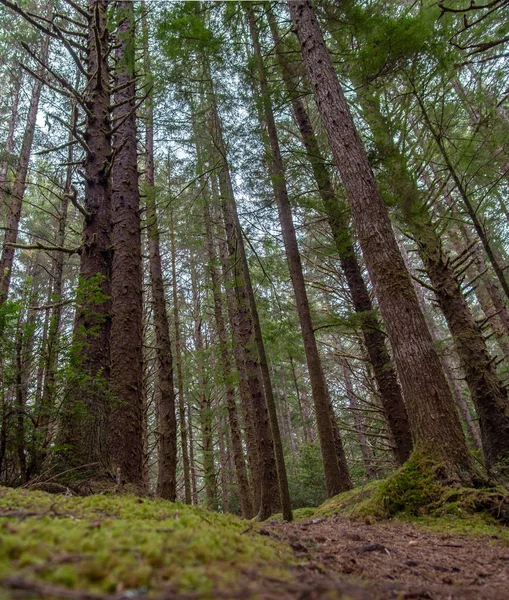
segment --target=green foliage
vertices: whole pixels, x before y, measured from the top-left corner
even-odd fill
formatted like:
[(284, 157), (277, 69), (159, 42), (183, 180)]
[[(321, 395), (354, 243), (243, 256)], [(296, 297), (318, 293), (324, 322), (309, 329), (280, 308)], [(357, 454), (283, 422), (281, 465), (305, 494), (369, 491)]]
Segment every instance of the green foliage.
[(326, 497), (326, 490), (322, 459), (321, 458), (320, 447), (318, 443), (308, 443), (301, 446), (298, 453), (289, 457), (287, 464), (288, 480), (291, 500), (292, 499), (292, 508), (298, 508), (318, 506)]
[(91, 496), (87, 498), (56, 497), (45, 493), (0, 488), (0, 513), (14, 512), (11, 518), (2, 517), (2, 544), (0, 548), (0, 576), (28, 573), (28, 578), (77, 590), (101, 593), (125, 592), (126, 596), (171, 586), (172, 591), (207, 593), (211, 590), (238, 586), (238, 574), (244, 570), (259, 571), (261, 575), (285, 576), (284, 567), (291, 559), (291, 551), (256, 533), (258, 525), (234, 517), (215, 514), (199, 508), (158, 500), (152, 501), (131, 496)]

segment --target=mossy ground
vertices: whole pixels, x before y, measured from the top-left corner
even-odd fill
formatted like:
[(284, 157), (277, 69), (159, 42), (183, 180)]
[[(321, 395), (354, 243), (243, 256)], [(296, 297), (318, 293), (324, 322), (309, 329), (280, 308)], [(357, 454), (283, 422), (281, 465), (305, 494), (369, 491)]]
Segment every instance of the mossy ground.
[(151, 500), (128, 496), (99, 495), (82, 498), (59, 496), (38, 492), (0, 488), (0, 579), (17, 574), (32, 580), (100, 593), (121, 592), (135, 590), (140, 593), (169, 587), (173, 590), (199, 592), (236, 587), (240, 573), (254, 570), (263, 575), (285, 578), (287, 572), (285, 567), (293, 561), (291, 550), (257, 533), (258, 525), (234, 517), (212, 513), (202, 509), (160, 500)]
[(435, 465), (415, 453), (405, 465), (385, 479), (372, 481), (365, 485), (331, 498), (315, 511), (312, 517), (330, 516), (336, 514), (355, 519), (378, 520), (395, 519), (409, 520), (430, 529), (452, 533), (482, 535), (496, 535), (509, 543), (509, 536), (507, 510), (508, 490), (502, 487), (478, 488), (464, 488), (445, 485), (436, 477)]

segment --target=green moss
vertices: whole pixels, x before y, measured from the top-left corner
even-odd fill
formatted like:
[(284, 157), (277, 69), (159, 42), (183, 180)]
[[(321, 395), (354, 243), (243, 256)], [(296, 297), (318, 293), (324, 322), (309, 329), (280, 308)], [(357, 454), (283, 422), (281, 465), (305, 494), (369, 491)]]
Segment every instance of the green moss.
[(372, 518), (379, 519), (424, 517), (439, 518), (447, 516), (470, 519), (472, 515), (477, 515), (488, 523), (507, 522), (507, 500), (509, 492), (502, 488), (471, 488), (453, 487), (441, 483), (439, 471), (440, 466), (418, 453), (413, 453), (409, 460), (400, 468), (384, 480), (373, 481), (364, 486), (339, 495), (329, 500), (317, 509), (314, 516), (327, 516), (333, 514), (340, 514), (353, 518)]
[(86, 498), (56, 496), (43, 493), (0, 488), (0, 557), (0, 577), (26, 572), (27, 577), (77, 589), (107, 593), (132, 589), (156, 590), (169, 585), (176, 590), (201, 592), (237, 586), (239, 572), (256, 570), (262, 575), (287, 577), (286, 567), (293, 560), (290, 551), (257, 532), (259, 525), (230, 516), (212, 513), (200, 508), (171, 503), (166, 501), (141, 499), (134, 496), (93, 496)]
[[(309, 519), (315, 516), (317, 509), (316, 507), (303, 507), (305, 508), (300, 508), (292, 510), (294, 521), (301, 521)], [(279, 523), (283, 523), (283, 518), (282, 513), (278, 513), (271, 516), (269, 521), (275, 521)]]

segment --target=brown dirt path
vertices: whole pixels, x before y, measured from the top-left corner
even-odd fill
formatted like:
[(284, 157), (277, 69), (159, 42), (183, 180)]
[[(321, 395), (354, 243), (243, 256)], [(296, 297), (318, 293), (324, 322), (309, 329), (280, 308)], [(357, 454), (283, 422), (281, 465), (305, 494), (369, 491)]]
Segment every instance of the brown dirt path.
[(393, 522), (370, 524), (356, 522), (340, 517), (331, 517), (287, 524), (268, 524), (261, 532), (291, 545), (297, 557), (305, 562), (294, 570), (294, 583), (263, 582), (268, 594), (261, 594), (260, 598), (294, 598), (302, 600), (316, 600), (324, 598), (349, 598), (353, 600), (425, 599), (438, 600), (509, 600), (509, 546), (494, 536), (482, 539), (426, 531), (407, 523)]

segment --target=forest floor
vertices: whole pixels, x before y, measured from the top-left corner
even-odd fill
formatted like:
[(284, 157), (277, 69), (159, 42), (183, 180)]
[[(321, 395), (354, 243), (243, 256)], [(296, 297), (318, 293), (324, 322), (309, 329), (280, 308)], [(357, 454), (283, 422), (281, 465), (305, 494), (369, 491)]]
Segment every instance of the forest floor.
[(346, 503), (358, 509), (366, 492), (364, 488), (336, 497), (318, 509), (295, 510), (297, 521), (282, 524), (278, 518), (262, 524), (183, 505), (126, 495), (103, 494), (84, 498), (0, 488), (0, 599), (29, 598), (84, 600), (189, 600), (211, 598), (274, 600), (311, 600), (340, 598), (353, 600), (426, 599), (507, 600), (509, 596), (509, 528), (498, 524), (488, 515), (471, 514), (413, 517), (414, 521), (393, 519), (383, 521), (368, 515), (355, 518), (333, 513)]

